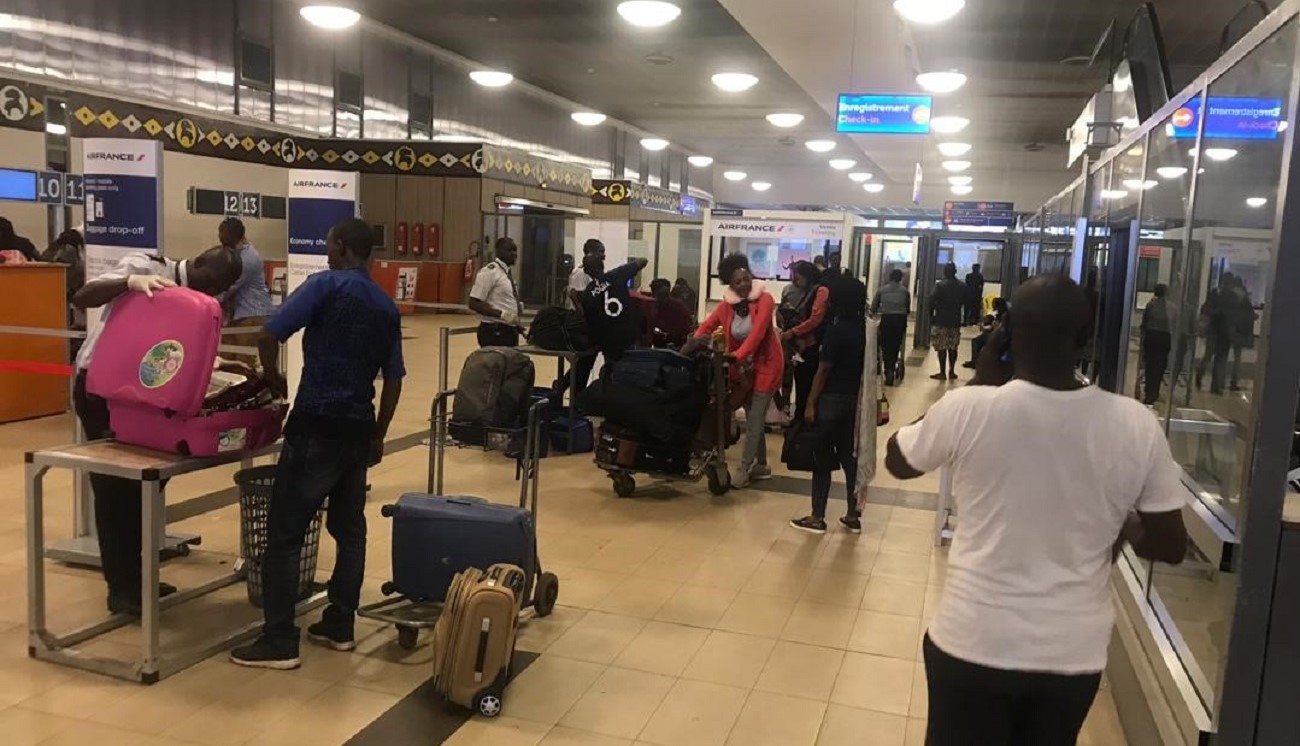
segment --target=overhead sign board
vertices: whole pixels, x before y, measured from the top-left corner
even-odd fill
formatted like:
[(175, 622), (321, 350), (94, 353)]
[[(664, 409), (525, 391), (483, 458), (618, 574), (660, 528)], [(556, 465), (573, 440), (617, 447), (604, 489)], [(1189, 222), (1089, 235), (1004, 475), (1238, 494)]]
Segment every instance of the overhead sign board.
[(924, 95), (898, 95), (850, 94), (844, 93), (838, 97), (836, 117), (837, 132), (863, 134), (929, 134), (933, 107), (933, 97)]
[(32, 202), (37, 200), (37, 173), (29, 170), (5, 169), (0, 169), (0, 199), (19, 201)]
[(944, 205), (944, 224), (950, 226), (992, 227), (1011, 228), (1015, 226), (1017, 217), (1014, 208), (1014, 203), (1008, 202), (952, 201), (946, 201)]
[(758, 218), (743, 218), (719, 217), (715, 210), (710, 226), (712, 235), (718, 237), (760, 239), (764, 238), (779, 241), (839, 240), (843, 237), (843, 222), (773, 220)]
[[(1278, 136), (1280, 123), (1283, 118), (1283, 103), (1281, 99), (1210, 96), (1208, 100), (1208, 115), (1205, 120), (1204, 138), (1250, 140), (1272, 140)], [(1179, 139), (1192, 139), (1196, 137), (1200, 124), (1202, 101), (1197, 97), (1173, 113), (1169, 127), (1172, 137)]]

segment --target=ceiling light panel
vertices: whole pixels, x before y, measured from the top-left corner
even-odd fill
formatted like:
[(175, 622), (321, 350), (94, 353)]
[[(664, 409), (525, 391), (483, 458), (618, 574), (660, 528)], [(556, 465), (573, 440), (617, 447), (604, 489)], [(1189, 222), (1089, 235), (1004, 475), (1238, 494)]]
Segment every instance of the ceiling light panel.
[(571, 113), (571, 119), (577, 123), (584, 126), (595, 126), (604, 122), (607, 116), (601, 113), (588, 111), (581, 111)]
[(951, 185), (951, 191), (954, 195), (961, 196), (967, 195), (973, 192), (973, 186), (969, 185)]
[(731, 72), (725, 72), (712, 75), (712, 81), (715, 86), (724, 91), (731, 92), (740, 92), (748, 90), (757, 84), (758, 80), (756, 76), (747, 73)]
[(356, 11), (345, 7), (334, 5), (310, 5), (302, 7), (299, 12), (302, 18), (317, 27), (329, 30), (342, 30), (354, 26), (360, 19), (360, 14)]
[(954, 186), (964, 186), (969, 185), (973, 182), (973, 178), (969, 176), (950, 176), (948, 179), (948, 183)]
[(789, 128), (794, 127), (801, 123), (804, 119), (804, 115), (792, 112), (779, 112), (766, 115), (766, 118), (769, 123), (775, 126), (783, 128)]
[(476, 83), (482, 86), (494, 88), (506, 86), (513, 81), (513, 75), (507, 72), (491, 70), (476, 70), (469, 74), (470, 78)]
[(836, 148), (836, 142), (831, 140), (810, 140), (805, 142), (805, 147), (811, 151), (818, 153), (824, 153), (832, 151)]
[(620, 3), (617, 7), (617, 11), (624, 20), (635, 26), (646, 28), (660, 27), (672, 22), (681, 14), (681, 9), (675, 4), (658, 0), (630, 0)]
[(695, 156), (689, 156), (687, 160), (692, 166), (701, 168), (706, 167), (712, 164), (714, 160), (712, 157), (708, 156), (697, 155)]
[(772, 185), (769, 182), (755, 181), (751, 183), (751, 187), (756, 191), (762, 192), (766, 191), (770, 189)]
[(960, 160), (946, 160), (941, 164), (944, 169), (950, 172), (958, 173), (968, 170), (972, 164), (970, 161)]
[(833, 169), (840, 170), (847, 170), (854, 167), (856, 165), (856, 161), (851, 159), (830, 159), (829, 164)]
[(1187, 173), (1189, 169), (1187, 167), (1173, 166), (1164, 166), (1156, 169), (1157, 174), (1162, 178), (1169, 179), (1176, 179), (1181, 177)]
[(1267, 204), (1268, 200), (1264, 197), (1248, 197), (1245, 201), (1248, 206), (1252, 208), (1260, 208)]
[(963, 87), (967, 81), (967, 76), (959, 72), (953, 71), (936, 71), (919, 74), (916, 78), (916, 83), (928, 92), (940, 94), (951, 93)]
[(659, 138), (648, 137), (640, 139), (640, 145), (645, 149), (651, 151), (661, 151), (667, 148), (671, 144), (667, 140)]
[(972, 144), (961, 142), (940, 142), (937, 146), (940, 153), (944, 156), (953, 158), (962, 156), (968, 153), (972, 148)]
[(870, 180), (873, 178), (873, 174), (866, 172), (854, 172), (849, 174), (849, 178), (855, 182), (865, 182)]
[(952, 18), (960, 12), (965, 6), (965, 0), (896, 0), (893, 4), (895, 11), (903, 18), (914, 23), (923, 24), (934, 24), (943, 22)]
[(748, 174), (746, 172), (735, 170), (731, 170), (723, 173), (724, 178), (730, 181), (737, 182), (742, 181), (747, 178)]
[(931, 119), (931, 127), (933, 131), (942, 134), (955, 134), (962, 131), (970, 124), (970, 120), (964, 117), (950, 115), (946, 116), (935, 117)]
[(874, 183), (868, 183), (863, 185), (864, 191), (874, 194), (882, 192), (885, 188), (884, 184), (872, 182)]

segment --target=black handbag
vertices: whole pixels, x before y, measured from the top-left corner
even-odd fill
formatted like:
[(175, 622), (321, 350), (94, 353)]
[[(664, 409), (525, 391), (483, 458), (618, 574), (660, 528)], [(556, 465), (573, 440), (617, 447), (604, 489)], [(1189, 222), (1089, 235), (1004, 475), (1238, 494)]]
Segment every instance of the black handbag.
[(815, 450), (818, 444), (819, 434), (815, 425), (808, 425), (804, 420), (798, 420), (785, 430), (781, 459), (783, 463), (792, 471), (813, 472), (815, 463)]

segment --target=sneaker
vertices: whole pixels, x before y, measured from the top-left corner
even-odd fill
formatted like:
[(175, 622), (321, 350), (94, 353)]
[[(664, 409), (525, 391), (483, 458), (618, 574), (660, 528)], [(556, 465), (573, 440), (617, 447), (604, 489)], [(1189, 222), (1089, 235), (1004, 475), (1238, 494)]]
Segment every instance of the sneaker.
[[(137, 618), (142, 616), (142, 604), (140, 600), (121, 596), (110, 593), (107, 599), (107, 608), (111, 614), (122, 614)], [(160, 582), (158, 588), (159, 599), (165, 598), (177, 592), (177, 587), (168, 583)]]
[(339, 624), (333, 624), (323, 619), (309, 626), (306, 632), (308, 639), (337, 651), (344, 652), (353, 651), (356, 647), (356, 643), (353, 629), (347, 628)]
[(771, 479), (773, 475), (770, 466), (766, 464), (759, 464), (750, 469), (750, 479), (753, 480), (758, 481)]
[(948, 375), (948, 379), (951, 380), (956, 380), (958, 379), (958, 375), (954, 372), (950, 372)]
[(827, 526), (824, 520), (812, 516), (808, 516), (803, 518), (791, 520), (790, 525), (795, 529), (809, 533), (821, 535), (826, 533)]
[(251, 644), (230, 651), (230, 660), (238, 666), (279, 670), (292, 670), (300, 667), (300, 660), (296, 644), (274, 643), (264, 637), (260, 637)]
[(946, 380), (947, 376), (945, 373), (941, 372), (940, 373), (932, 374), (930, 377), (931, 379), (941, 381)]
[(731, 477), (731, 481), (730, 485), (731, 489), (743, 489), (747, 487), (751, 480), (751, 471), (742, 467), (735, 475)]
[(839, 519), (840, 525), (846, 529), (849, 533), (860, 534), (862, 529), (860, 517), (854, 516), (844, 516)]

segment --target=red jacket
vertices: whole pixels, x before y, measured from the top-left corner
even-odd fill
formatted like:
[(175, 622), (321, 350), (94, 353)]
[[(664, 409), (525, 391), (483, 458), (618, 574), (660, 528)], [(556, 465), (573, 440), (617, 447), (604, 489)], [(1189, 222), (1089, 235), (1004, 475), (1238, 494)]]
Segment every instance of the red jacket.
[(765, 290), (762, 281), (755, 280), (749, 297), (750, 305), (749, 312), (753, 319), (751, 333), (743, 343), (737, 344), (730, 331), (735, 315), (734, 305), (741, 299), (728, 289), (724, 292), (724, 299), (702, 323), (695, 332), (695, 337), (706, 338), (719, 326), (725, 331), (726, 350), (739, 361), (751, 360), (755, 368), (755, 392), (774, 393), (781, 387), (784, 364), (784, 356), (779, 337), (774, 325), (775, 299)]

